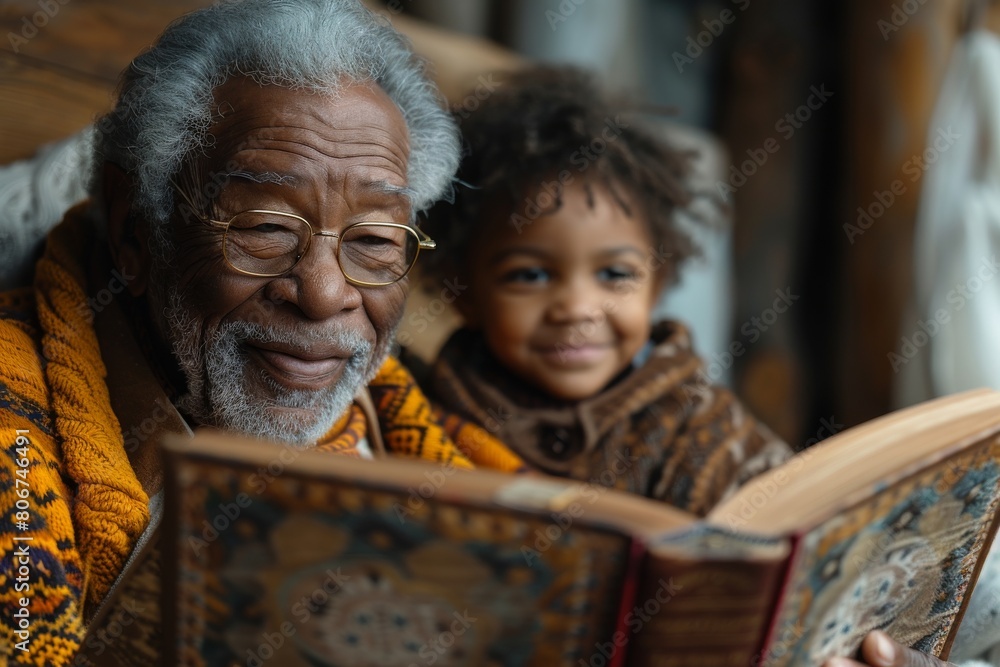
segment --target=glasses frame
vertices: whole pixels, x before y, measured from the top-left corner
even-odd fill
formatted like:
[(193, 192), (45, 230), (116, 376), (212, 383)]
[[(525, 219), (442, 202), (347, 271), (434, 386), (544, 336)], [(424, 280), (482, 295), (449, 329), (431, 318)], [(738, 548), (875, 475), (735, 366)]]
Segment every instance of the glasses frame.
[[(235, 213), (227, 222), (204, 217), (196, 213), (194, 215), (199, 221), (223, 230), (223, 256), (230, 268), (244, 275), (271, 278), (282, 276), (293, 270), (309, 251), (313, 236), (321, 236), (337, 238), (336, 258), (345, 280), (354, 285), (366, 287), (382, 287), (394, 284), (406, 277), (416, 262), (421, 250), (436, 250), (436, 242), (419, 228), (401, 223), (372, 221), (363, 221), (351, 224), (340, 232), (316, 231), (309, 221), (298, 215), (280, 211), (261, 209), (251, 209)], [(232, 222), (235, 218), (248, 213), (260, 213), (296, 219), (304, 223), (309, 232), (305, 245), (291, 266), (283, 271), (275, 273), (262, 273), (249, 271), (235, 266), (228, 256), (227, 236)], [(417, 250), (405, 271), (392, 282), (372, 282), (360, 281), (349, 276), (344, 271), (340, 256), (342, 236), (352, 229), (367, 226), (393, 227), (403, 229), (417, 239)], [(198, 210), (189, 196), (178, 186), (174, 184), (175, 189), (193, 211)]]

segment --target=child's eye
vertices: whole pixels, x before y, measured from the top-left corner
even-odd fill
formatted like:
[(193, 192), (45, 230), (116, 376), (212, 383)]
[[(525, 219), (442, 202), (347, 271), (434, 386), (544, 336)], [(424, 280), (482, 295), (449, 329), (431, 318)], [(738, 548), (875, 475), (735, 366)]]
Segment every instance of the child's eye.
[(526, 268), (520, 268), (511, 270), (502, 275), (502, 281), (508, 283), (541, 283), (549, 280), (549, 275), (546, 270), (536, 267), (528, 267)]
[(602, 281), (609, 281), (613, 282), (620, 281), (633, 281), (638, 279), (640, 273), (630, 267), (620, 266), (613, 266), (603, 268), (598, 271), (598, 278)]

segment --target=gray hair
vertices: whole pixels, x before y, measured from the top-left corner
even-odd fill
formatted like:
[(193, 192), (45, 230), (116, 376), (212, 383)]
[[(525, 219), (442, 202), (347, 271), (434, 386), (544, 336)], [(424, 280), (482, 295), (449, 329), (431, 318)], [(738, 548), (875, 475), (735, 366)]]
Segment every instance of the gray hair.
[(409, 130), (408, 188), (414, 211), (423, 211), (448, 191), (459, 160), (459, 139), (453, 119), (442, 107), (438, 91), (426, 76), (423, 62), (413, 54), (406, 39), (356, 0), (228, 0), (189, 14), (170, 25), (152, 48), (137, 57), (122, 75), (116, 107), (96, 123), (91, 196), (97, 201), (102, 197), (104, 161), (118, 165), (135, 179), (131, 210), (156, 223), (155, 234), (159, 236), (175, 205), (170, 181), (192, 157), (210, 147), (214, 89), (233, 76), (247, 76), (260, 83), (332, 94), (343, 87), (343, 79), (376, 82), (400, 109)]

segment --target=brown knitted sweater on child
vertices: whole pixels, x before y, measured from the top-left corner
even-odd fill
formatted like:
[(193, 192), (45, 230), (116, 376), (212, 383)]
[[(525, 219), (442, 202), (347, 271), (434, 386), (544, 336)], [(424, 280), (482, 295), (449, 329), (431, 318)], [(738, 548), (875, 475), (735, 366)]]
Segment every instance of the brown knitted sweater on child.
[(441, 405), (486, 428), (520, 455), (530, 467), (544, 472), (660, 499), (701, 516), (751, 477), (786, 460), (792, 451), (765, 427), (754, 419), (729, 390), (710, 384), (683, 325), (663, 321), (653, 328), (650, 354), (645, 362), (629, 369), (597, 395), (579, 402), (560, 401), (543, 395), (509, 373), (488, 353), (481, 336), (471, 330), (459, 330), (449, 339), (431, 370), (427, 390)]

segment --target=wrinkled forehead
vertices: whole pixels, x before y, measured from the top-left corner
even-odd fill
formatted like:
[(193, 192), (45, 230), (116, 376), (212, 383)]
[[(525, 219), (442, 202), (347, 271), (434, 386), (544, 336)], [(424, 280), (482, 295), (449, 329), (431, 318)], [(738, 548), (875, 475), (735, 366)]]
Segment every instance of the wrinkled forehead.
[(217, 87), (213, 93), (215, 112), (204, 160), (213, 168), (241, 169), (266, 171), (275, 165), (302, 163), (337, 164), (342, 167), (367, 171), (374, 178), (405, 187), (410, 146), (406, 122), (401, 112), (384, 91), (374, 83), (347, 81), (335, 92), (322, 92), (271, 85), (260, 85), (247, 77), (236, 77)]

